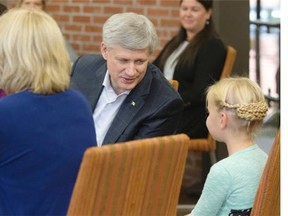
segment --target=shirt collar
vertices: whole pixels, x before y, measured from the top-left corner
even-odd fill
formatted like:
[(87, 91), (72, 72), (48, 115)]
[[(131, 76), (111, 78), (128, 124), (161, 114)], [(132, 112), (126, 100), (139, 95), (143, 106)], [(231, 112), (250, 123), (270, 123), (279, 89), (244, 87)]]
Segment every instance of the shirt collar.
[[(107, 91), (111, 92), (113, 91), (116, 95), (116, 93), (113, 88), (111, 84), (109, 74), (107, 69), (102, 85), (105, 86), (103, 87), (107, 89)], [(128, 91), (125, 91), (119, 95), (117, 96), (123, 95), (127, 95), (129, 94), (131, 90), (126, 90)]]

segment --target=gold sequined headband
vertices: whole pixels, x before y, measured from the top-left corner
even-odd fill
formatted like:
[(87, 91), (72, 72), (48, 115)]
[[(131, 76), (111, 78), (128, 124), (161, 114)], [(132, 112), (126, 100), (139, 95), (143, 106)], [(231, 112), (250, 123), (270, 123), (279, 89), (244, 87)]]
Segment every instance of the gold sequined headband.
[(237, 115), (238, 117), (249, 121), (258, 120), (263, 120), (267, 113), (268, 109), (267, 103), (264, 101), (260, 101), (260, 102), (245, 104), (229, 104), (225, 102), (222, 104), (224, 107), (236, 109)]

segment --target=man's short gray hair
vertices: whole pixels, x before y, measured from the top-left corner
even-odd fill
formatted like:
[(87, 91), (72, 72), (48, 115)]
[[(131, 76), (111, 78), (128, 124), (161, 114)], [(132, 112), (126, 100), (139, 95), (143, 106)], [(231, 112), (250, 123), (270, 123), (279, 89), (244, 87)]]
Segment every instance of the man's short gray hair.
[(148, 47), (149, 49), (149, 54), (153, 53), (155, 49), (158, 44), (158, 37), (154, 26), (152, 22), (146, 17), (142, 15), (130, 12), (125, 13), (120, 13), (112, 15), (104, 24), (103, 29), (103, 41), (108, 49), (113, 47), (115, 45), (119, 45), (124, 48), (134, 50), (144, 49)]

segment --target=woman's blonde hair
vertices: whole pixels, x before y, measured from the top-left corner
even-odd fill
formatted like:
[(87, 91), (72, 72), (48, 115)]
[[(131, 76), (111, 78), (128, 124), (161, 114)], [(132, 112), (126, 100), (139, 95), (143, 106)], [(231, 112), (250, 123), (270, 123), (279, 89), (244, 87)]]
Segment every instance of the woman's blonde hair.
[(70, 79), (71, 64), (62, 33), (54, 19), (44, 11), (25, 9), (11, 9), (1, 17), (0, 22), (0, 88), (4, 89), (9, 94), (25, 90), (29, 90), (35, 93), (46, 94), (50, 94), (66, 90), (69, 87)]
[(244, 128), (251, 135), (262, 125), (264, 117), (267, 115), (268, 107), (265, 98), (261, 89), (258, 84), (254, 82), (248, 78), (244, 77), (233, 77), (229, 78), (226, 78), (219, 81), (213, 85), (208, 88), (206, 102), (215, 105), (218, 111), (225, 109), (232, 112), (234, 116), (236, 116), (235, 120), (238, 122), (238, 129)]
[[(17, 8), (21, 8), (24, 1), (25, 0), (17, 0), (15, 8), (16, 7)], [(42, 10), (46, 11), (46, 0), (41, 0), (42, 4)]]

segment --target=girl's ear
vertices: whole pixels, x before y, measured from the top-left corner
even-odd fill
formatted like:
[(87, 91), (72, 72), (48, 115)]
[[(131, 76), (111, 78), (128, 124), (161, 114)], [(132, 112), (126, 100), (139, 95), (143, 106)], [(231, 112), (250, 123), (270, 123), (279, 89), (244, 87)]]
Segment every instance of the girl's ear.
[(221, 129), (225, 129), (227, 127), (229, 119), (227, 114), (225, 112), (221, 112), (220, 115), (220, 125)]

